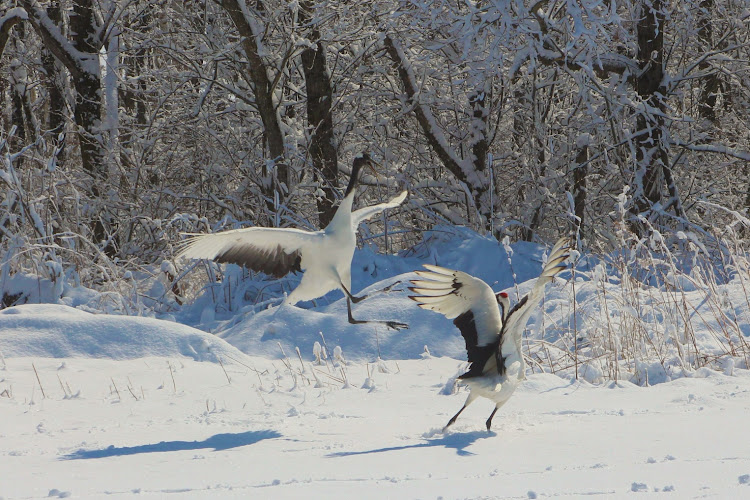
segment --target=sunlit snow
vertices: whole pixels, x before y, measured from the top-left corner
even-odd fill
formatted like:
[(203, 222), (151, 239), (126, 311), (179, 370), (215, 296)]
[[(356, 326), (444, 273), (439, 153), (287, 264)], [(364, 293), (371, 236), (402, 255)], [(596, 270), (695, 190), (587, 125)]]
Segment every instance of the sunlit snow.
[[(353, 263), (354, 288), (379, 287), (401, 280), (392, 293), (375, 296), (354, 306), (360, 317), (396, 319), (410, 323), (410, 329), (397, 332), (374, 326), (348, 325), (343, 297), (335, 294), (314, 304), (276, 309), (277, 300), (260, 306), (238, 299), (236, 310), (204, 313), (209, 304), (204, 294), (172, 317), (181, 321), (87, 312), (80, 295), (64, 304), (29, 304), (0, 310), (0, 498), (366, 498), (623, 498), (637, 493), (662, 498), (742, 498), (750, 495), (750, 456), (744, 436), (750, 404), (750, 374), (741, 360), (722, 361), (696, 370), (679, 364), (690, 359), (665, 341), (663, 361), (643, 360), (631, 366), (624, 362), (616, 382), (593, 354), (573, 365), (555, 371), (530, 363), (527, 378), (495, 418), (492, 433), (483, 426), (494, 405), (483, 399), (471, 405), (447, 433), (442, 427), (460, 407), (468, 393), (453, 383), (465, 367), (462, 337), (450, 322), (440, 315), (418, 309), (404, 289), (412, 271), (427, 262), (460, 269), (481, 276), (497, 291), (508, 290), (514, 303), (541, 267), (544, 249), (536, 245), (513, 244), (511, 263), (501, 243), (474, 235), (452, 236), (420, 255), (394, 257), (359, 250)], [(530, 322), (525, 347), (533, 359), (566, 328), (572, 316), (570, 272), (548, 287), (546, 302)], [(618, 286), (614, 277), (604, 285), (594, 263), (580, 263), (585, 279), (575, 282), (582, 343), (595, 341), (583, 330), (605, 323), (594, 297), (600, 286)], [(719, 340), (709, 317), (702, 284), (695, 280), (684, 293), (705, 321), (695, 321), (695, 339), (709, 351)], [(669, 324), (655, 304), (644, 301), (642, 317), (650, 332)], [(723, 285), (727, 313), (740, 318), (740, 285)], [(609, 310), (611, 323), (626, 319), (625, 303), (621, 310)]]

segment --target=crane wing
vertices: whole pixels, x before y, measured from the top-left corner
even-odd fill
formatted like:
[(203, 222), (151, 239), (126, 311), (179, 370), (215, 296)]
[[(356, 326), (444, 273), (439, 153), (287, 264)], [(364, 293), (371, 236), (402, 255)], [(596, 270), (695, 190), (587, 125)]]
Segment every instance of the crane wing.
[(304, 267), (305, 251), (316, 238), (318, 233), (289, 228), (271, 228), (253, 227), (210, 234), (192, 235), (183, 242), (178, 258), (207, 259), (222, 263), (233, 263), (280, 278), (292, 271), (301, 271)]
[(379, 213), (388, 208), (394, 208), (400, 205), (405, 199), (408, 193), (406, 190), (387, 202), (371, 206), (361, 208), (352, 212), (351, 216), (352, 226), (356, 230), (360, 223)]
[[(570, 256), (573, 243), (569, 238), (565, 237), (557, 241), (550, 253), (541, 274), (537, 279), (531, 291), (520, 300), (508, 313), (502, 326), (501, 336), (503, 340), (500, 346), (502, 358), (506, 357), (516, 349), (520, 352), (520, 344), (521, 334), (530, 316), (544, 296), (544, 289), (546, 284), (551, 282), (553, 278), (567, 267), (566, 261)], [(512, 335), (505, 335), (508, 331)], [(509, 343), (514, 342), (515, 346)]]
[(496, 352), (502, 325), (502, 319), (494, 292), (485, 282), (466, 273), (431, 265), (423, 265), (428, 271), (414, 271), (424, 280), (413, 280), (411, 290), (420, 295), (410, 296), (421, 308), (431, 310), (442, 314), (453, 321), (454, 325), (459, 328), (465, 341), (468, 359), (471, 364), (469, 372), (461, 377), (475, 376), (480, 373), (488, 359)]

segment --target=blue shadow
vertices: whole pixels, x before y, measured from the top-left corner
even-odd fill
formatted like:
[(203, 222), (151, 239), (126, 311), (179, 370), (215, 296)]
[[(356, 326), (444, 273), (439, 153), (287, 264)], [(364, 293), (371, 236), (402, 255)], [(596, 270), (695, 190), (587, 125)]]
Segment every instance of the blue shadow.
[(425, 442), (409, 445), (388, 447), (361, 451), (341, 452), (333, 453), (326, 456), (330, 458), (346, 457), (350, 456), (397, 451), (401, 451), (411, 449), (435, 447), (442, 447), (455, 450), (457, 455), (462, 456), (470, 456), (475, 454), (465, 449), (480, 439), (484, 439), (496, 436), (496, 432), (476, 431), (474, 432), (449, 434), (435, 439), (429, 439)]
[(271, 430), (262, 431), (250, 431), (239, 433), (231, 433), (217, 434), (202, 441), (163, 441), (159, 443), (128, 447), (118, 447), (112, 446), (102, 449), (93, 449), (89, 450), (81, 449), (60, 458), (62, 460), (68, 460), (91, 459), (159, 452), (187, 451), (212, 448), (214, 452), (254, 444), (262, 440), (282, 437), (279, 432)]

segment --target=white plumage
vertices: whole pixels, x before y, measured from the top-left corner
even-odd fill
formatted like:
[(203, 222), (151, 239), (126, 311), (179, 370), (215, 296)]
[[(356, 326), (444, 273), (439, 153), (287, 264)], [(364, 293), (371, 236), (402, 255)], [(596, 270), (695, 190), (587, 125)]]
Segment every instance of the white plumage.
[(530, 316), (543, 297), (545, 285), (566, 267), (565, 261), (570, 257), (571, 241), (565, 237), (558, 241), (550, 252), (547, 262), (530, 292), (520, 300), (513, 309), (509, 308), (508, 294), (502, 292), (495, 294), (485, 282), (466, 273), (425, 264), (426, 271), (416, 271), (422, 280), (413, 280), (411, 290), (420, 295), (410, 296), (420, 307), (443, 314), (458, 327), (465, 341), (470, 369), (459, 378), (469, 386), (470, 393), (461, 409), (449, 421), (446, 428), (453, 424), (462, 411), (479, 396), (492, 400), (496, 405), (485, 426), (490, 430), (492, 419), (497, 411), (511, 396), (515, 389), (525, 377), (525, 364), (521, 350), (521, 335)]
[(194, 235), (186, 240), (177, 258), (207, 259), (222, 263), (233, 263), (280, 278), (292, 271), (305, 271), (299, 284), (285, 299), (285, 303), (291, 304), (320, 297), (335, 289), (341, 289), (347, 297), (348, 318), (351, 323), (380, 322), (394, 329), (407, 328), (406, 324), (395, 321), (360, 321), (352, 318), (350, 301), (356, 303), (367, 297), (354, 297), (351, 292), (351, 263), (356, 245), (356, 232), (360, 223), (386, 209), (399, 206), (407, 197), (407, 190), (387, 202), (352, 211), (355, 188), (362, 166), (372, 165), (370, 157), (366, 153), (354, 159), (351, 177), (343, 199), (332, 220), (323, 230), (313, 232), (299, 229), (254, 227), (201, 235)]

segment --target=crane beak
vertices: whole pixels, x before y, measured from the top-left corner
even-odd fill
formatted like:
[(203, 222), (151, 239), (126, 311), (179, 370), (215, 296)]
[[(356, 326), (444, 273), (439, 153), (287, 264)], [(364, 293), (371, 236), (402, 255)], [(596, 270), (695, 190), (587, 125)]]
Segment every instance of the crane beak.
[[(375, 160), (368, 156), (367, 160), (367, 164), (375, 175), (379, 174), (379, 169), (383, 168), (381, 164), (375, 161)], [(377, 166), (378, 168), (375, 167)]]

